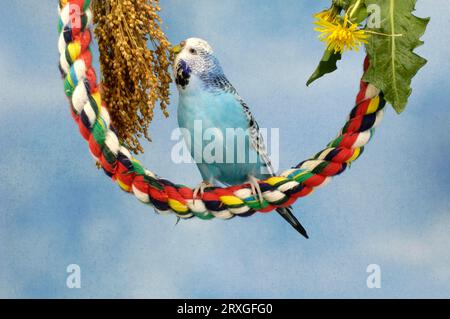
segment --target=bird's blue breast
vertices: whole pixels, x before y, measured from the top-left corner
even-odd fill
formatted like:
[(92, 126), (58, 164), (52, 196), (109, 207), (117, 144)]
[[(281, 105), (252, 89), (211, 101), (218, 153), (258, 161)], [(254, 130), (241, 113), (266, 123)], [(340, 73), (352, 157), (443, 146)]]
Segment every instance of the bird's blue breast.
[[(179, 127), (187, 129), (191, 136), (185, 136), (185, 139), (190, 139), (190, 151), (193, 158), (198, 161), (197, 164), (204, 180), (210, 180), (214, 179), (226, 184), (234, 184), (246, 182), (250, 174), (260, 178), (261, 162), (254, 149), (250, 147), (248, 132), (248, 120), (243, 110), (242, 106), (234, 94), (227, 92), (218, 93), (218, 92), (211, 93), (202, 89), (200, 85), (196, 88), (196, 81), (202, 81), (198, 79), (193, 79), (191, 91), (180, 95), (178, 111), (178, 117)], [(205, 151), (212, 141), (205, 139), (203, 135), (208, 131), (214, 130), (221, 133), (222, 142), (215, 144), (221, 146), (223, 162), (209, 162), (210, 159), (205, 158)], [(244, 150), (238, 148), (242, 144), (236, 135), (227, 134), (227, 130), (234, 130), (239, 129), (246, 132), (244, 139)], [(198, 139), (199, 134), (195, 132), (195, 127), (200, 123), (202, 131), (200, 135), (202, 138)], [(237, 158), (239, 150), (241, 157)], [(232, 154), (232, 158), (226, 155), (228, 151), (228, 155)], [(244, 154), (244, 160), (242, 163), (242, 154)], [(235, 148), (230, 149), (230, 146)]]

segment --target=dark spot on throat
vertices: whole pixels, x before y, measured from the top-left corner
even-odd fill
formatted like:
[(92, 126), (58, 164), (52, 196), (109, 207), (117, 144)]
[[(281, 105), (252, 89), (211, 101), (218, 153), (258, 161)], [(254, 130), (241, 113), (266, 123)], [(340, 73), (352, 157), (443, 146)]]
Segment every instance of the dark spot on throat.
[(189, 83), (189, 80), (191, 71), (189, 67), (185, 61), (184, 60), (180, 60), (177, 66), (176, 71), (175, 80), (176, 84), (182, 88), (184, 90)]

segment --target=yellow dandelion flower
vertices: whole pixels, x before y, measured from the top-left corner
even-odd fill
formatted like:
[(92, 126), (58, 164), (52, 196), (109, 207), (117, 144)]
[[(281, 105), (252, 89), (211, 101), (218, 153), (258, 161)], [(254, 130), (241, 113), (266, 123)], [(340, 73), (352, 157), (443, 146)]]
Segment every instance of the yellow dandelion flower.
[(342, 23), (337, 18), (331, 19), (324, 11), (314, 16), (318, 19), (313, 23), (319, 26), (313, 29), (320, 33), (319, 39), (327, 45), (327, 49), (336, 53), (341, 53), (352, 50), (358, 51), (360, 46), (364, 43), (367, 43), (368, 36), (364, 30), (358, 29), (358, 25), (350, 22), (346, 14)]
[(322, 21), (327, 21), (331, 23), (333, 23), (335, 20), (336, 14), (334, 14), (332, 9), (328, 9), (315, 14), (314, 16), (317, 20)]

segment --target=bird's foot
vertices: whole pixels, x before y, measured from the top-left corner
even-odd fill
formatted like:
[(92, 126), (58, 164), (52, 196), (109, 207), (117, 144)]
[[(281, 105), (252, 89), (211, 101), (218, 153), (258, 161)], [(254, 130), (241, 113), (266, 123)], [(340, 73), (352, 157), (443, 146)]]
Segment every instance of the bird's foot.
[(194, 187), (193, 194), (193, 200), (194, 204), (196, 199), (197, 199), (198, 194), (200, 194), (200, 198), (202, 198), (204, 193), (205, 188), (214, 186), (209, 182), (207, 181), (202, 181), (195, 189)]
[(259, 179), (253, 176), (249, 176), (249, 178), (248, 182), (250, 185), (252, 191), (252, 195), (259, 200), (261, 205), (263, 205), (264, 201), (264, 200), (259, 184)]

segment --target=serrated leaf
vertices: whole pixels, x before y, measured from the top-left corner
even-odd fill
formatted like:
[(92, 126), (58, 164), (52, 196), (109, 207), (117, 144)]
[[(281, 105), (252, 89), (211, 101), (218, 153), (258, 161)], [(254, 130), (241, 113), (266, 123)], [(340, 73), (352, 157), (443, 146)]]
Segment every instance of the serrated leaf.
[(326, 74), (334, 72), (337, 68), (337, 61), (341, 60), (341, 54), (339, 53), (334, 53), (334, 51), (332, 51), (326, 50), (320, 62), (316, 69), (307, 82), (308, 87), (311, 83), (320, 78)]
[(411, 13), (415, 10), (416, 0), (365, 0), (366, 6), (372, 5), (376, 5), (380, 8), (381, 18), (380, 28), (367, 29), (382, 35), (372, 33), (366, 45), (366, 49), (370, 60), (370, 66), (364, 76), (364, 80), (371, 83), (383, 91), (385, 98), (399, 114), (405, 109), (409, 97), (411, 93), (411, 81), (420, 68), (426, 64), (426, 60), (412, 51), (423, 43), (420, 38), (425, 32), (429, 18), (418, 18)]

